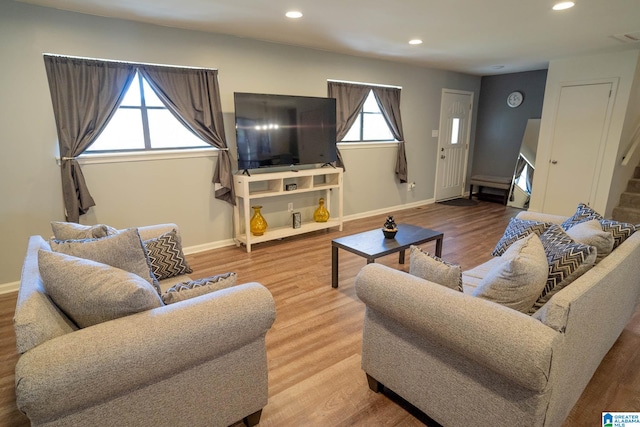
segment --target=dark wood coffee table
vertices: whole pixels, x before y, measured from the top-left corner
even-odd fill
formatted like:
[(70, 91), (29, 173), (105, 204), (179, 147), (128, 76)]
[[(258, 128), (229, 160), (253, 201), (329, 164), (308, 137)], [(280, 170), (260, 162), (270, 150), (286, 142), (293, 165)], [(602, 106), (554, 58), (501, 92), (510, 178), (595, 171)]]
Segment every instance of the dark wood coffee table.
[(394, 253), (399, 252), (399, 263), (404, 265), (405, 257), (405, 250), (412, 245), (419, 245), (431, 241), (436, 240), (436, 256), (441, 257), (442, 249), (442, 245), (444, 234), (441, 232), (416, 226), (405, 224), (398, 224), (398, 231), (394, 239), (386, 239), (380, 229), (373, 230), (339, 238), (332, 239), (332, 288), (338, 288), (338, 249), (340, 248), (363, 257), (367, 260), (367, 264), (375, 262), (375, 259), (387, 255)]

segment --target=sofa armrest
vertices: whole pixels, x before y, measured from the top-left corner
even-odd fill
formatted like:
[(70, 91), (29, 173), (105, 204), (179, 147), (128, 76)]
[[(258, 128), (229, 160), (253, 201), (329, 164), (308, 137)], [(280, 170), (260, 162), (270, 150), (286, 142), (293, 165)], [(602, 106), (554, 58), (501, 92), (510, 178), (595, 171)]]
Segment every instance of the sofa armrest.
[(275, 305), (271, 293), (259, 283), (247, 283), (155, 309), (85, 328), (48, 341), (21, 355), (16, 367), (16, 395), (18, 408), (34, 419), (54, 419), (61, 415), (85, 408), (159, 381), (235, 350), (264, 337), (275, 320)]
[(368, 310), (372, 310), (421, 336), (466, 357), (524, 387), (539, 392), (547, 387), (554, 348), (562, 336), (531, 317), (498, 304), (468, 295), (379, 264), (369, 264), (361, 270), (356, 279), (356, 291), (358, 296), (366, 305)]

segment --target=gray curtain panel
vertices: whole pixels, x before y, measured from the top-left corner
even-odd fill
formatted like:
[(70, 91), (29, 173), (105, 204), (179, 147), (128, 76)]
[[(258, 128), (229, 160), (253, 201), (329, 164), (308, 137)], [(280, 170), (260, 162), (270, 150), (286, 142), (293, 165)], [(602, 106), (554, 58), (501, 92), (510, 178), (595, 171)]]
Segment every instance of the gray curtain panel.
[[(328, 98), (336, 98), (336, 108), (337, 142), (341, 141), (346, 135), (357, 118), (359, 112), (364, 104), (371, 87), (369, 86), (338, 82), (328, 82)], [(346, 171), (340, 151), (337, 149), (337, 166), (342, 167)]]
[(221, 188), (215, 191), (216, 198), (235, 205), (235, 196), (231, 163), (226, 141), (223, 123), (223, 117), (218, 87), (217, 70), (152, 66), (144, 65), (139, 67), (139, 71), (166, 106), (180, 122), (210, 145), (221, 149), (218, 156), (217, 165), (212, 181), (220, 184)]
[(390, 87), (378, 87), (376, 86), (371, 88), (374, 94), (379, 107), (389, 126), (395, 139), (399, 141), (396, 164), (395, 172), (401, 183), (406, 183), (408, 174), (405, 146), (400, 109), (401, 89)]
[(95, 203), (86, 185), (82, 171), (76, 157), (86, 150), (100, 134), (119, 106), (135, 74), (135, 65), (46, 55), (44, 59), (56, 123), (61, 161), (62, 192), (66, 218), (70, 222), (79, 222), (79, 216), (86, 213)]

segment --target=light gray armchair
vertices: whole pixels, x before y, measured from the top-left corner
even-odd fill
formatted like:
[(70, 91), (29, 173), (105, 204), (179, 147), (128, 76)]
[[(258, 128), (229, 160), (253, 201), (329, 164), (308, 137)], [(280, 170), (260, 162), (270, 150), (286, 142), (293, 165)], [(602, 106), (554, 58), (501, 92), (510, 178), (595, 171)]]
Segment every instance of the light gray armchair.
[(104, 425), (159, 426), (227, 426), (243, 419), (247, 425), (256, 425), (267, 400), (268, 387), (265, 336), (275, 319), (275, 305), (270, 292), (259, 283), (246, 283), (183, 301), (79, 329), (64, 315), (45, 293), (38, 268), (38, 249), (48, 249), (48, 243), (38, 235), (30, 238), (14, 321), (19, 353), (23, 353), (16, 366), (16, 398), (18, 408), (28, 416), (34, 426)]

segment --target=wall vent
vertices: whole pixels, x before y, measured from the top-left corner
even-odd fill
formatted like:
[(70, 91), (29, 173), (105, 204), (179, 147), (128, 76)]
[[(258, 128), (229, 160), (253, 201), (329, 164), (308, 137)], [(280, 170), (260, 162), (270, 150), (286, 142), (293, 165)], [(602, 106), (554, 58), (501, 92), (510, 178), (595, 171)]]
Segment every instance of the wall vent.
[(639, 43), (640, 41), (640, 31), (635, 31), (637, 32), (632, 32), (623, 34), (613, 35), (612, 37), (619, 41), (626, 43)]

